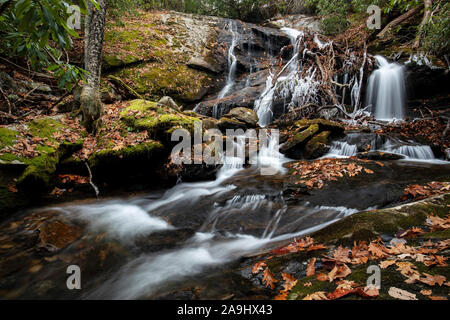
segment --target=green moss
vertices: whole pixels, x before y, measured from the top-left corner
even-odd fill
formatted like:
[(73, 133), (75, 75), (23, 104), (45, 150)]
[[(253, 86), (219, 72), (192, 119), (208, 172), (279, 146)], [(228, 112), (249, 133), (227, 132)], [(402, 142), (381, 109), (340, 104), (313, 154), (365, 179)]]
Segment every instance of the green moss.
[[(301, 300), (307, 296), (316, 292), (322, 291), (327, 292), (331, 292), (335, 290), (336, 284), (332, 282), (326, 281), (320, 281), (316, 280), (314, 276), (304, 278), (300, 279), (296, 285), (291, 291), (288, 297), (288, 300)], [(306, 286), (304, 285), (310, 281), (311, 286)]]
[(178, 128), (183, 128), (192, 132), (194, 127), (194, 122), (200, 120), (197, 118), (188, 116), (180, 112), (176, 112), (171, 108), (158, 106), (157, 103), (143, 100), (133, 100), (130, 104), (120, 115), (121, 120), (128, 126), (136, 130), (141, 131), (147, 130), (150, 137), (156, 140), (163, 140), (164, 142), (170, 140), (170, 135), (172, 131)]
[(423, 238), (430, 239), (450, 239), (450, 229), (446, 229), (448, 230), (440, 230), (427, 233), (422, 236)]
[[(424, 224), (428, 214), (436, 214), (442, 217), (449, 213), (447, 205), (450, 204), (450, 193), (436, 198), (402, 206), (400, 209), (385, 209), (360, 213), (353, 215), (335, 223), (318, 232), (313, 235), (316, 240), (320, 242), (335, 242), (341, 244), (351, 244), (355, 240), (368, 240), (373, 239), (382, 234), (391, 234), (395, 233), (400, 229), (407, 229), (413, 226), (419, 226)], [(368, 238), (364, 239), (366, 235)]]
[(295, 125), (300, 128), (306, 127), (309, 126), (316, 124), (319, 126), (319, 130), (322, 131), (330, 131), (333, 133), (339, 133), (344, 132), (345, 128), (342, 124), (332, 121), (324, 119), (318, 118), (316, 119), (302, 119), (295, 122)]
[(0, 149), (4, 148), (4, 147), (13, 145), (17, 137), (18, 132), (5, 128), (0, 128)]

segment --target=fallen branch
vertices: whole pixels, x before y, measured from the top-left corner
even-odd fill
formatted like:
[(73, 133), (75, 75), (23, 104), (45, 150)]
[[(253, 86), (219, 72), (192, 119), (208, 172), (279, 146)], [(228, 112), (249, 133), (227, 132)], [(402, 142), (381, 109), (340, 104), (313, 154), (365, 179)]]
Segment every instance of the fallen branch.
[(412, 9), (411, 9), (402, 15), (398, 17), (386, 25), (386, 26), (377, 36), (377, 38), (383, 38), (386, 33), (391, 29), (397, 25), (410, 18), (414, 16), (420, 12), (424, 6), (422, 5), (421, 5)]

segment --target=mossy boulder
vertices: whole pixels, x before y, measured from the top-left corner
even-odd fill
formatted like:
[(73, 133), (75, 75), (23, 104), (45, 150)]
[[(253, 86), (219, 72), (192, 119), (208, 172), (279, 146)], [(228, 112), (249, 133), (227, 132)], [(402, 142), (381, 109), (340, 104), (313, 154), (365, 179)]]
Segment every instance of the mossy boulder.
[(306, 145), (304, 151), (305, 158), (309, 159), (313, 159), (318, 158), (324, 155), (328, 152), (330, 148), (328, 144), (329, 140), (329, 136), (331, 135), (331, 131), (324, 131), (314, 136)]
[[(17, 179), (17, 187), (28, 192), (41, 192), (48, 189), (51, 185), (51, 181), (56, 170), (59, 159), (82, 147), (82, 141), (72, 142), (60, 142), (53, 137), (53, 134), (67, 127), (60, 120), (51, 118), (43, 118), (37, 119), (27, 123), (27, 133), (34, 137), (45, 139), (49, 143), (37, 145), (35, 149), (38, 155), (30, 158), (18, 156), (12, 153), (4, 152), (0, 155), (0, 160), (7, 164), (22, 163), (26, 166), (23, 172)], [(13, 130), (2, 128), (0, 148), (14, 145), (20, 134)]]
[(283, 144), (280, 148), (280, 152), (284, 154), (293, 159), (301, 159), (303, 156), (303, 148), (306, 144), (319, 130), (319, 124), (312, 124), (304, 130), (300, 132), (289, 138), (287, 142)]
[(341, 124), (337, 122), (329, 120), (319, 118), (317, 119), (302, 119), (295, 122), (295, 126), (299, 127), (300, 128), (306, 128), (312, 125), (316, 124), (319, 126), (319, 130), (322, 131), (329, 131), (334, 135), (342, 133), (345, 131), (345, 127)]
[(167, 160), (167, 149), (159, 142), (147, 142), (136, 145), (128, 146), (117, 150), (113, 148), (103, 149), (91, 155), (88, 160), (89, 165), (92, 171), (94, 181), (99, 182), (104, 182), (111, 184), (131, 185), (137, 182), (141, 182), (148, 179), (157, 178), (157, 172)]
[(122, 111), (119, 118), (128, 126), (134, 130), (141, 131), (147, 131), (150, 138), (161, 141), (164, 145), (170, 145), (172, 132), (177, 129), (185, 129), (193, 133), (195, 121), (200, 121), (200, 118), (193, 117), (165, 106), (162, 106), (157, 103), (144, 100), (134, 100), (129, 103), (129, 106)]
[(129, 86), (139, 94), (148, 99), (157, 101), (164, 96), (171, 96), (178, 102), (190, 104), (201, 100), (207, 93), (211, 85), (213, 85), (213, 78), (206, 73), (198, 70), (192, 69), (183, 64), (179, 64), (171, 60), (170, 51), (165, 54), (167, 54), (162, 61), (139, 64), (116, 72), (114, 75), (120, 78)]
[(0, 209), (7, 211), (11, 210), (15, 208), (22, 207), (38, 196), (52, 187), (54, 183), (54, 177), (59, 161), (82, 147), (82, 140), (74, 142), (65, 141), (61, 142), (54, 138), (52, 134), (68, 128), (57, 118), (42, 118), (31, 121), (25, 125), (25, 131), (26, 135), (41, 139), (47, 143), (37, 144), (34, 149), (37, 154), (33, 157), (26, 157), (17, 155), (11, 151), (13, 147), (17, 142), (19, 138), (23, 138), (23, 131), (19, 131), (13, 128), (0, 128), (0, 169), (1, 173), (0, 190)]

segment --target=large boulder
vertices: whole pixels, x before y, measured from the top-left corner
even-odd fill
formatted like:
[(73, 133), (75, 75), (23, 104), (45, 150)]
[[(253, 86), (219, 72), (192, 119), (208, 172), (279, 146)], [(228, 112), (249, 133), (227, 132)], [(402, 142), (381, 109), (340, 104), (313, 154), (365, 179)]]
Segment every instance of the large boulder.
[(241, 107), (240, 107), (232, 109), (229, 113), (227, 113), (224, 117), (232, 119), (237, 120), (246, 124), (248, 128), (254, 128), (258, 126), (258, 117), (256, 113), (252, 109)]

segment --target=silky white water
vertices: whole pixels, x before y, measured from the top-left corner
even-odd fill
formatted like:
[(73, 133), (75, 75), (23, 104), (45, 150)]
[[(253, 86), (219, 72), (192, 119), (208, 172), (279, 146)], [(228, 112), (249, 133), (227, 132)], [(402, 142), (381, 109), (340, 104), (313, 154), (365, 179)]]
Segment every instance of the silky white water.
[(373, 72), (369, 79), (367, 91), (366, 106), (372, 106), (374, 113), (376, 119), (381, 120), (391, 121), (394, 119), (403, 119), (406, 95), (405, 82), (405, 74), (404, 67), (397, 63), (389, 63), (384, 57), (376, 55), (375, 58), (379, 68)]
[[(234, 52), (238, 42), (239, 37), (237, 31), (237, 26), (235, 20), (229, 22), (228, 29), (232, 36), (232, 42), (230, 47), (228, 51), (228, 73), (225, 85), (219, 93), (217, 99), (221, 99), (227, 96), (233, 87), (235, 83), (235, 79), (237, 63), (237, 59)], [(213, 108), (213, 117), (217, 118), (220, 116), (217, 104)]]

